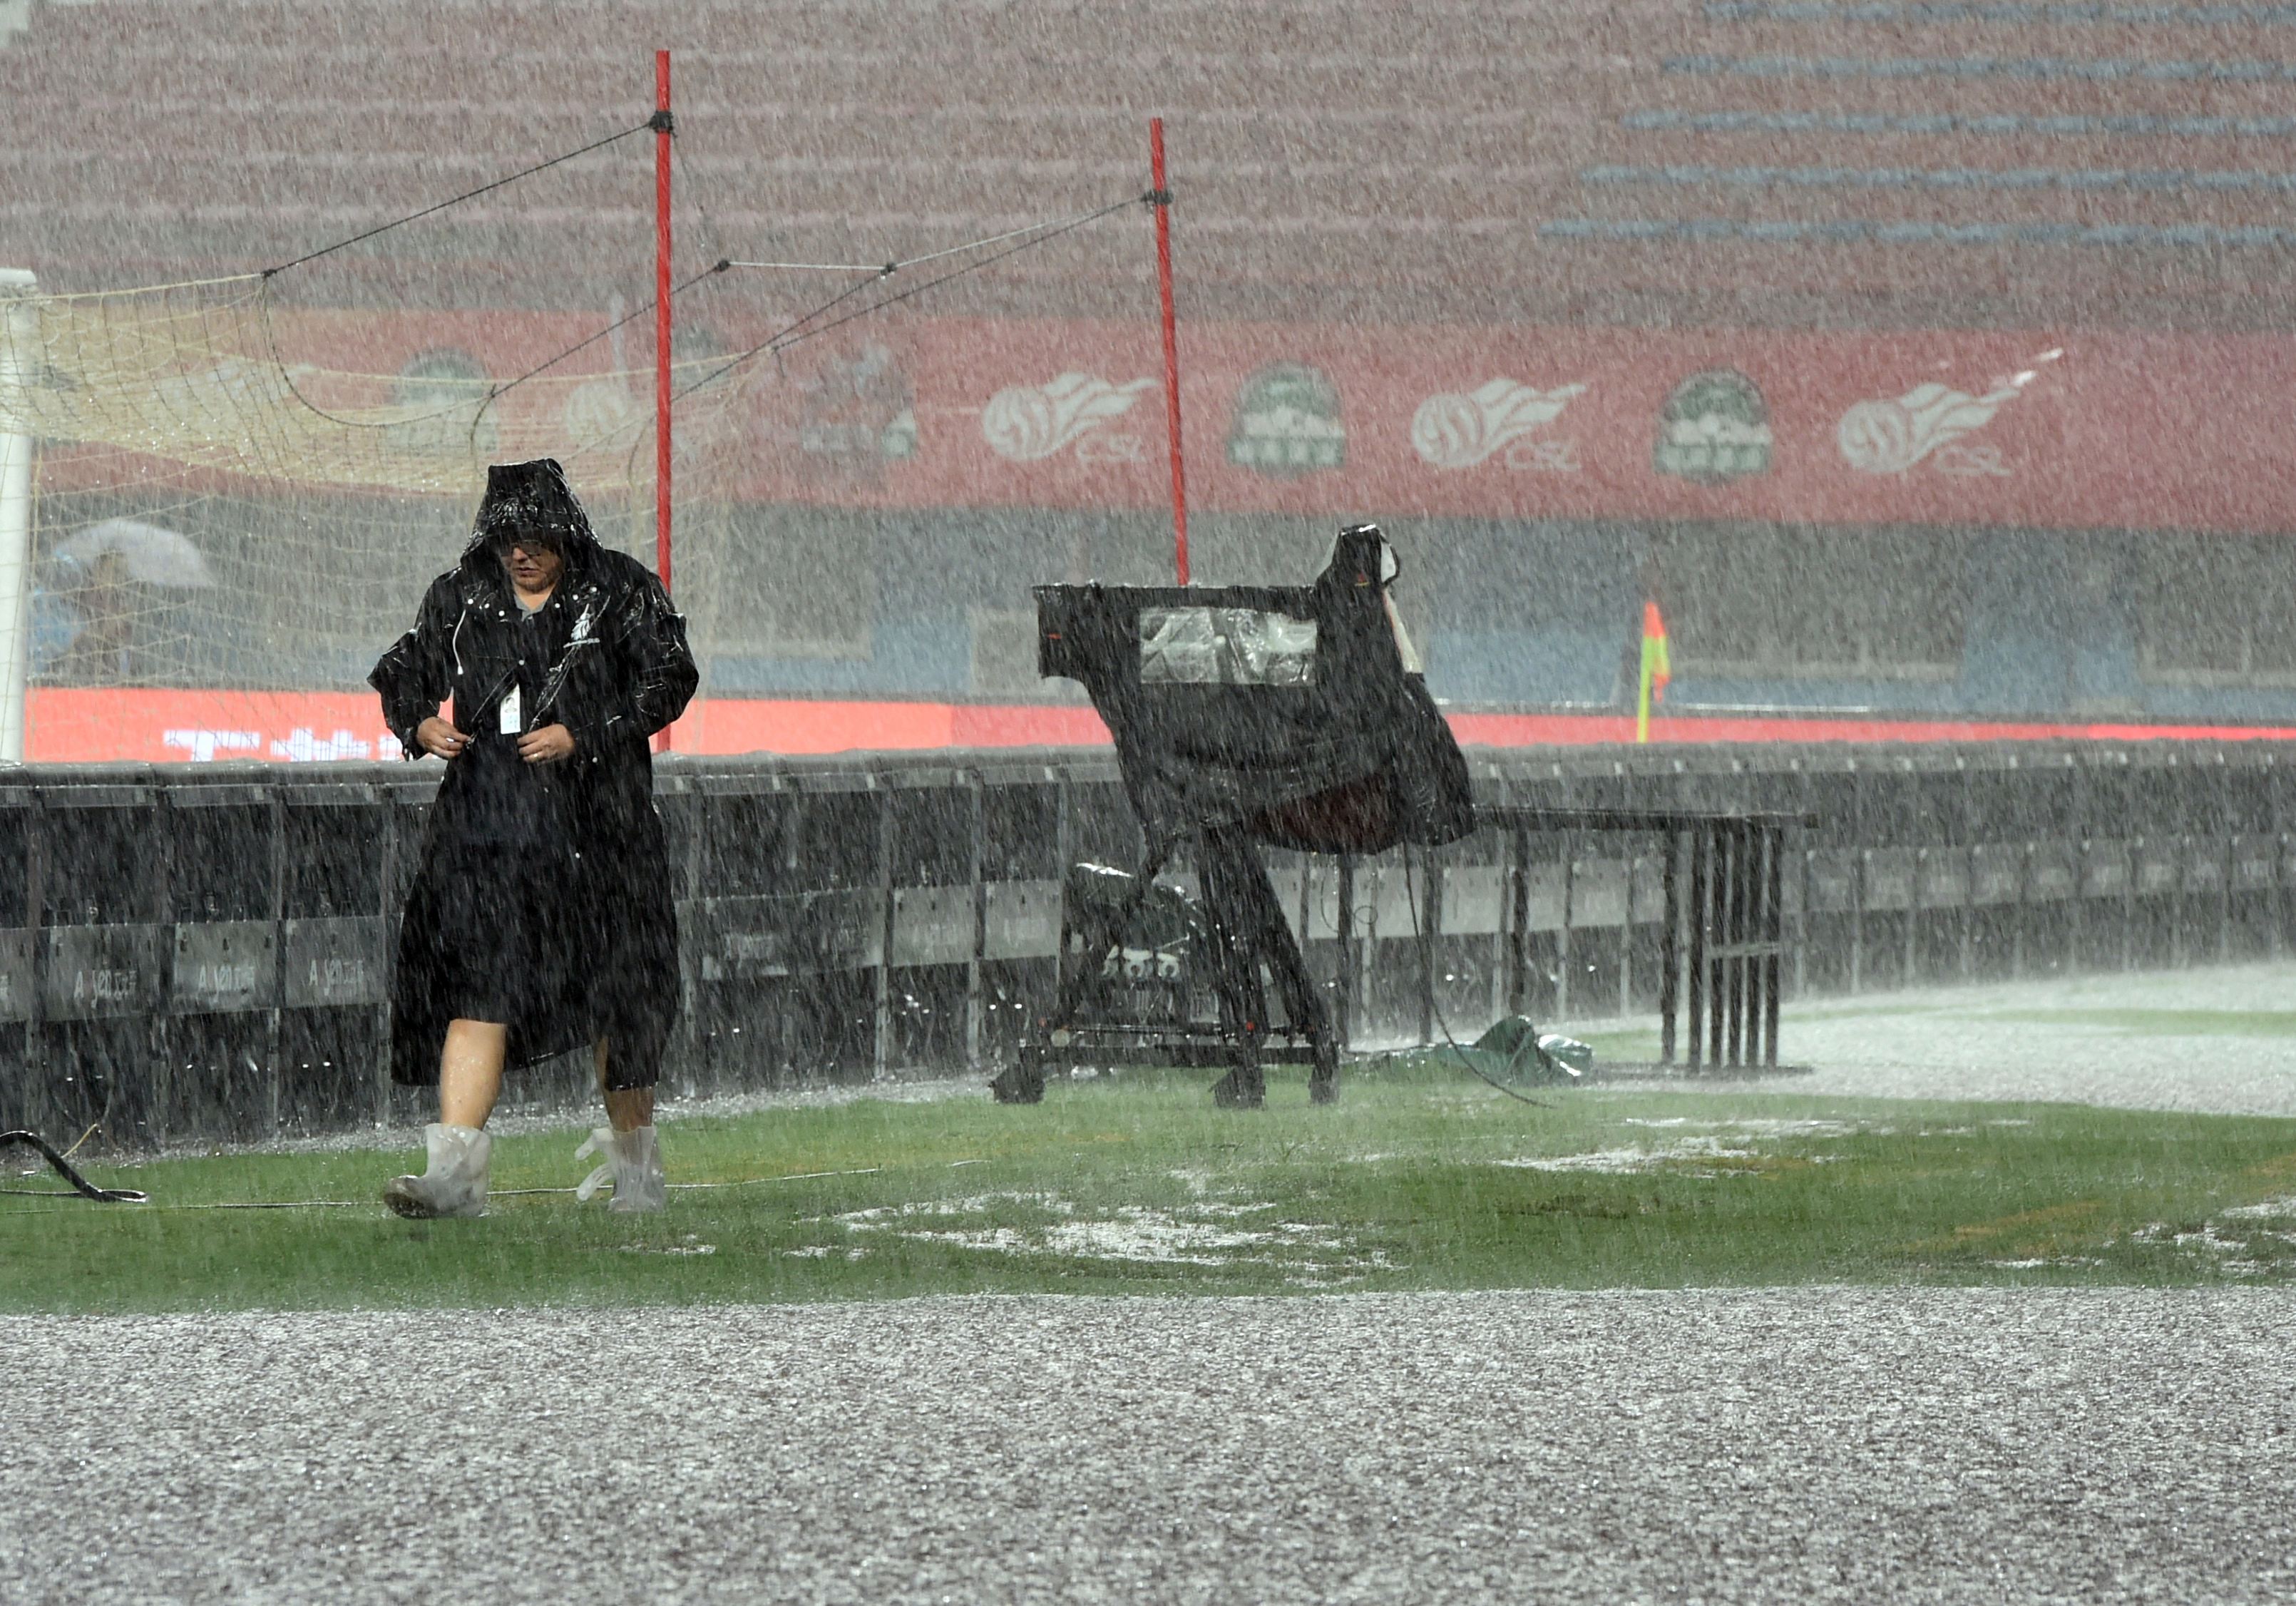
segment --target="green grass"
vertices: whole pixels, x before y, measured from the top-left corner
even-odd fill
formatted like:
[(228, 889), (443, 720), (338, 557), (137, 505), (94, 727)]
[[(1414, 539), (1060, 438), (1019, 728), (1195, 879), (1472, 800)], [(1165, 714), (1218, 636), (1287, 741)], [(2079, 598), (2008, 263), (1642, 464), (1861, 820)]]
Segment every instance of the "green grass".
[[(94, 1168), (97, 1180), (148, 1190), (149, 1208), (0, 1197), (0, 1309), (91, 1311), (844, 1299), (966, 1292), (1169, 1293), (1865, 1282), (2174, 1284), (2296, 1279), (2296, 1217), (2226, 1213), (2296, 1194), (2296, 1121), (2032, 1105), (1922, 1103), (1761, 1094), (1588, 1088), (1542, 1092), (1547, 1108), (1516, 1103), (1434, 1059), (1353, 1073), (1337, 1108), (1311, 1108), (1296, 1075), (1280, 1076), (1262, 1112), (1220, 1112), (1203, 1094), (1207, 1076), (1144, 1073), (1054, 1086), (1040, 1107), (863, 1099), (665, 1127), (673, 1182), (765, 1180), (676, 1193), (663, 1216), (624, 1218), (563, 1194), (502, 1197), (500, 1191), (571, 1185), (577, 1131), (497, 1139), (493, 1213), (474, 1222), (403, 1223), (373, 1201), (413, 1151), (226, 1155)], [(1541, 1169), (1512, 1161), (1643, 1151), (1637, 1170)], [(348, 1208), (214, 1209), (223, 1201), (350, 1200)]]

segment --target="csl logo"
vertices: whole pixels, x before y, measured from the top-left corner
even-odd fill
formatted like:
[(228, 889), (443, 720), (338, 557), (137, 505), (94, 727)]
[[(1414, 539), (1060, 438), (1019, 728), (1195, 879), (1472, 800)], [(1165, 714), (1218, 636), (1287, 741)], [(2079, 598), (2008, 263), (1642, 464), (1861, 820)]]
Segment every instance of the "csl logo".
[(1971, 395), (1932, 381), (1918, 385), (1897, 397), (1860, 400), (1843, 414), (1836, 429), (1839, 452), (1853, 469), (1874, 475), (1902, 475), (1927, 459), (1939, 472), (1956, 475), (2006, 477), (2010, 472), (1997, 447), (1964, 439), (1986, 427), (2003, 406), (2018, 398), (2038, 376), (2041, 367), (2063, 355), (2055, 348), (2037, 358), (2031, 367), (1995, 381), (1983, 394)]
[(1559, 416), (1570, 399), (1585, 392), (1587, 385), (1576, 382), (1545, 393), (1507, 378), (1496, 378), (1469, 393), (1440, 393), (1428, 397), (1414, 413), (1410, 431), (1413, 448), (1423, 460), (1441, 470), (1456, 471), (1472, 468), (1497, 455), (1506, 469), (1572, 473), (1579, 468), (1570, 439), (1531, 438), (1533, 433)]
[(1064, 372), (1041, 386), (1012, 386), (996, 392), (980, 414), (983, 437), (993, 450), (1010, 462), (1039, 462), (1070, 447), (1078, 462), (1131, 462), (1144, 459), (1144, 447), (1137, 435), (1111, 430), (1108, 426), (1130, 411), (1141, 395), (1157, 383), (1149, 377), (1118, 384), (1082, 373)]

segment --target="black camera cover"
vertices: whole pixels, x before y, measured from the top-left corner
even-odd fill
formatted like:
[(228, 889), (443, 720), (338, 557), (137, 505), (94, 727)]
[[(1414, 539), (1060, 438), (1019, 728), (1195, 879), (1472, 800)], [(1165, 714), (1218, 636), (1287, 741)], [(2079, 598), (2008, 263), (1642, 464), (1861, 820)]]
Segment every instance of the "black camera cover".
[(1386, 594), (1396, 569), (1392, 550), (1375, 525), (1342, 530), (1326, 569), (1308, 586), (1136, 587), (1069, 585), (1038, 586), (1039, 673), (1079, 680), (1113, 736), (1128, 794), (1154, 853), (1179, 837), (1211, 827), (1242, 826), (1265, 845), (1322, 852), (1376, 852), (1402, 842), (1438, 845), (1471, 833), (1474, 822), (1465, 759), (1424, 684)]

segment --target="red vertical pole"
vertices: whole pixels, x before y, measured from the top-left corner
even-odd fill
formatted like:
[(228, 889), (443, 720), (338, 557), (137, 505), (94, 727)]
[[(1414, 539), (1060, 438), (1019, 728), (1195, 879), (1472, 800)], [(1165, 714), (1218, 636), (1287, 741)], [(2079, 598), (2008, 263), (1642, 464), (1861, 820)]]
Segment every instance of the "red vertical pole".
[(1155, 218), (1167, 404), (1167, 420), (1171, 466), (1177, 583), (1186, 586), (1190, 580), (1170, 234), (1162, 119), (1151, 119), (1152, 190)]
[(671, 306), (671, 150), (669, 53), (666, 49), (656, 52), (657, 127), (655, 170), (656, 181), (656, 236), (657, 553), (659, 576), (666, 587), (670, 584), (671, 486), (671, 398), (670, 378), (672, 314)]
[[(669, 51), (662, 49), (656, 52), (657, 134), (655, 158), (656, 197), (656, 343), (655, 360), (657, 430), (656, 479), (657, 570), (665, 590), (671, 585), (672, 452), (671, 383), (671, 116)], [(668, 750), (671, 733), (666, 728), (654, 738), (655, 750)]]

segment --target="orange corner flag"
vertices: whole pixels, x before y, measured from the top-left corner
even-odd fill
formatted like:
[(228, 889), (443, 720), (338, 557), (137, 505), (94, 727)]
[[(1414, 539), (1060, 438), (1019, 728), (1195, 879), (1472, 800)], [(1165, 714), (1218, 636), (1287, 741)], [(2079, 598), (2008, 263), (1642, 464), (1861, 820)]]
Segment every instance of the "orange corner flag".
[(1668, 635), (1657, 602), (1644, 601), (1640, 676), (1637, 705), (1636, 742), (1648, 742), (1652, 703), (1661, 701), (1670, 676)]

